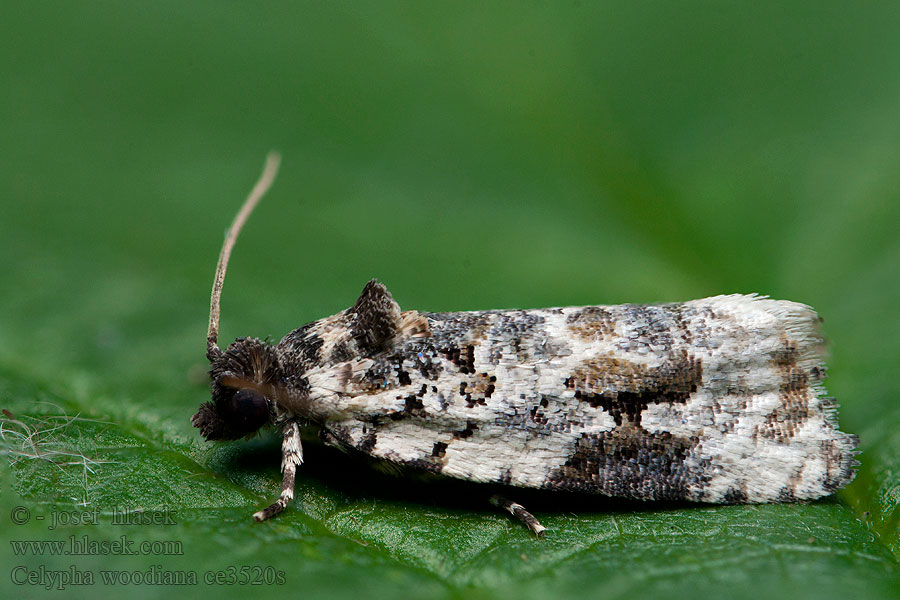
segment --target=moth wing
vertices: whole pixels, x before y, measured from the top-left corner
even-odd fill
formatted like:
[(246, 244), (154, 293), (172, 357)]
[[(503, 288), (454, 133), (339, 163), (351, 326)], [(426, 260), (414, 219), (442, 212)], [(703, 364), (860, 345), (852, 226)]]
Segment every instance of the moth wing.
[(822, 390), (824, 345), (814, 310), (796, 303), (742, 295), (715, 297), (676, 305), (644, 306), (634, 305), (427, 315), (432, 336), (418, 340), (411, 337), (373, 360), (373, 366), (350, 384), (352, 411), (325, 426), (339, 444), (399, 464), (470, 480), (577, 491), (645, 500), (673, 499), (712, 502), (767, 502), (819, 498), (852, 480), (856, 437), (837, 431), (834, 402)]

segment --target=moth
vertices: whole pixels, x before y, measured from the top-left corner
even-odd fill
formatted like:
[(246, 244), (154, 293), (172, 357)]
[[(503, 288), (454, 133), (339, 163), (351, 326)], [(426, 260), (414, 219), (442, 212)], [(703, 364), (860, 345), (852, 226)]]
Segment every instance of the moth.
[[(269, 424), (282, 430), (282, 489), (278, 500), (253, 515), (260, 522), (280, 513), (292, 499), (297, 467), (303, 462), (300, 426), (314, 425), (325, 444), (392, 463), (464, 480), (506, 484), (511, 495), (516, 487), (562, 490), (641, 500), (683, 500), (712, 503), (760, 503), (810, 500), (830, 494), (853, 480), (857, 438), (837, 430), (836, 405), (822, 388), (824, 344), (817, 314), (806, 305), (754, 295), (724, 295), (681, 303), (435, 313), (401, 309), (383, 284), (371, 280), (351, 308), (293, 330), (275, 344), (250, 337), (238, 338), (223, 351), (217, 344), (221, 292), (230, 252), (245, 221), (274, 179), (280, 158), (271, 154), (262, 175), (228, 231), (220, 254), (212, 291), (207, 347), (211, 379), (211, 400), (201, 405), (191, 422), (207, 440), (232, 440), (249, 436)], [(522, 505), (497, 495), (491, 500), (540, 535), (545, 528)]]

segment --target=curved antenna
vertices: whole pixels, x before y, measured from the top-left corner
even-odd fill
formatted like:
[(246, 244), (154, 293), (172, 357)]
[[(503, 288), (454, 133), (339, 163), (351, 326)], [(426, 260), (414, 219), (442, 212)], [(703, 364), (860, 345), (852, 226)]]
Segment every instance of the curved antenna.
[(281, 159), (279, 152), (272, 151), (267, 156), (263, 172), (245, 201), (228, 230), (219, 257), (211, 294), (209, 325), (207, 339), (207, 359), (212, 360), (222, 353), (217, 343), (220, 308), (220, 299), (227, 266), (230, 255), (237, 238), (247, 219), (261, 199), (271, 186), (277, 174)]

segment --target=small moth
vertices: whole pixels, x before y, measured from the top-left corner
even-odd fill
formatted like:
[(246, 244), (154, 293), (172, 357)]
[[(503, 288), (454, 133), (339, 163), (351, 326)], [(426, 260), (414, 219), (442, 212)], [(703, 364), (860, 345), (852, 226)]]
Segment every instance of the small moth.
[[(245, 221), (274, 179), (280, 159), (274, 153), (225, 237), (214, 279), (207, 342), (213, 399), (201, 405), (191, 422), (207, 440), (229, 440), (250, 436), (267, 424), (283, 431), (281, 497), (253, 516), (259, 522), (280, 513), (292, 499), (296, 469), (303, 462), (300, 425), (316, 425), (323, 443), (400, 465), (466, 480), (549, 490), (564, 490), (642, 500), (684, 500), (713, 503), (758, 503), (809, 500), (830, 494), (853, 480), (857, 437), (838, 431), (835, 401), (824, 395), (824, 344), (817, 314), (806, 305), (754, 295), (724, 295), (676, 304), (603, 306), (437, 313), (402, 310), (382, 284), (372, 279), (349, 309), (295, 329), (274, 345), (255, 338), (238, 338), (223, 351), (217, 344), (220, 298), (229, 255)], [(539, 536), (545, 529), (523, 506), (496, 495), (491, 501), (514, 515)]]

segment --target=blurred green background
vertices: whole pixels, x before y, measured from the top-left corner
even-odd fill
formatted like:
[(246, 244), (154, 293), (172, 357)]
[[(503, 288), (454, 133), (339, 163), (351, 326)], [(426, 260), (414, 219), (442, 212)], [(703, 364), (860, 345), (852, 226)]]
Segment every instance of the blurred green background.
[[(751, 598), (900, 598), (900, 411), (897, 377), (900, 353), (900, 7), (896, 2), (537, 2), (531, 3), (5, 2), (0, 10), (0, 241), (0, 406), (9, 410), (0, 440), (12, 467), (1, 469), (2, 595), (81, 597), (116, 591), (138, 598), (178, 594), (367, 597), (670, 598), (712, 594)], [(188, 420), (208, 394), (203, 375), (209, 288), (222, 235), (272, 147), (284, 153), (281, 175), (237, 244), (224, 291), (221, 340), (241, 335), (274, 336), (349, 306), (369, 278), (379, 276), (403, 308), (447, 310), (675, 301), (729, 292), (757, 292), (811, 304), (821, 313), (832, 345), (828, 389), (840, 400), (842, 429), (861, 435), (858, 479), (835, 498), (808, 505), (713, 507), (534, 498), (535, 513), (551, 530), (542, 542), (482, 502), (477, 488), (389, 480), (329, 451), (310, 448), (290, 511), (274, 522), (254, 525), (248, 515), (274, 498), (279, 483), (276, 436), (216, 447), (204, 444)], [(154, 556), (38, 556), (19, 552), (7, 541), (68, 539), (181, 541), (183, 554)], [(153, 566), (199, 572), (198, 586), (105, 585), (97, 574), (102, 568), (144, 572)], [(284, 571), (282, 585), (204, 585), (203, 573), (250, 565)], [(20, 585), (22, 573), (43, 569), (92, 571), (94, 584), (46, 589), (46, 579)], [(170, 509), (176, 525), (115, 525), (110, 512), (114, 508)], [(47, 528), (54, 516), (96, 509), (98, 522)], [(31, 511), (27, 525), (13, 522), (16, 505)]]

